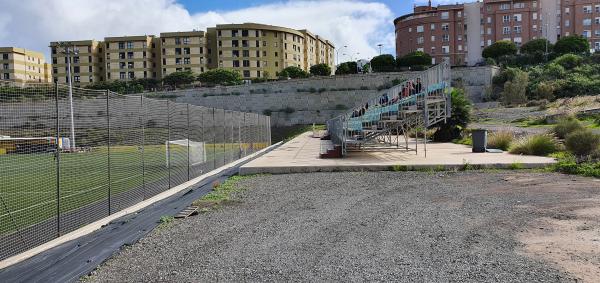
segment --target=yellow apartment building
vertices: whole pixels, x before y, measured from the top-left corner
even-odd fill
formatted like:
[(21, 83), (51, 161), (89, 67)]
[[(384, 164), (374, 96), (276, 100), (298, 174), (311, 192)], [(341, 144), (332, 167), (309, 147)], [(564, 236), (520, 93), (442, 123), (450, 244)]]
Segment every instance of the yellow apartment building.
[(155, 61), (157, 57), (155, 37), (146, 35), (143, 36), (106, 37), (104, 42), (105, 50), (104, 54), (105, 68), (105, 81), (122, 80), (127, 81), (135, 79), (148, 78), (159, 78), (156, 71), (157, 65)]
[(197, 74), (204, 72), (207, 68), (207, 62), (206, 53), (207, 43), (204, 31), (192, 31), (190, 32), (177, 32), (161, 33), (158, 40), (160, 52), (159, 60), (160, 64), (159, 77), (163, 77), (169, 74), (180, 71), (191, 71)]
[[(73, 79), (74, 86), (80, 86), (104, 80), (104, 57), (102, 56), (104, 48), (103, 43), (93, 40), (85, 40), (83, 41), (73, 41), (69, 42), (71, 55), (71, 71)], [(67, 78), (68, 71), (67, 66), (67, 56), (66, 51), (67, 47), (63, 46), (58, 42), (50, 42), (52, 65), (52, 74), (54, 78), (54, 82), (64, 84), (68, 83)]]
[(0, 80), (5, 80), (17, 82), (33, 82), (44, 83), (51, 82), (52, 78), (49, 69), (49, 65), (46, 63), (44, 54), (37, 52), (21, 48), (9, 47), (0, 47)]

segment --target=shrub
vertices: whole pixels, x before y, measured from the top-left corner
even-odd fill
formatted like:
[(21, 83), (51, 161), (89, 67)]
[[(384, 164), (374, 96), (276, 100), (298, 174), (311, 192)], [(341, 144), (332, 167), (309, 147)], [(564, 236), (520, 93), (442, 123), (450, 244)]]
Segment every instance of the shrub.
[(483, 50), (482, 55), (485, 58), (490, 58), (497, 59), (502, 56), (509, 55), (515, 55), (517, 52), (517, 48), (515, 44), (511, 41), (504, 40), (500, 40), (487, 47)]
[(371, 59), (370, 64), (373, 71), (374, 72), (391, 72), (395, 70), (396, 68), (396, 61), (393, 55), (389, 54), (384, 54), (375, 57)]
[(330, 76), (331, 74), (331, 68), (329, 65), (322, 63), (320, 64), (314, 65), (310, 67), (310, 74), (317, 76)]
[(588, 39), (580, 35), (572, 35), (570, 36), (561, 37), (556, 43), (554, 47), (554, 51), (559, 54), (575, 53), (576, 54), (585, 53), (589, 52), (590, 47)]
[(553, 127), (552, 131), (558, 138), (562, 139), (566, 138), (567, 135), (573, 132), (584, 129), (584, 127), (578, 120), (573, 117), (568, 117), (566, 118), (560, 119), (558, 123)]
[(524, 137), (515, 141), (510, 147), (509, 152), (513, 154), (519, 154), (530, 155), (545, 156), (559, 151), (561, 147), (557, 139), (551, 135), (547, 134), (538, 134)]
[(432, 57), (428, 54), (422, 51), (417, 51), (406, 54), (405, 56), (404, 56), (397, 59), (396, 62), (398, 67), (404, 67), (425, 66), (430, 66), (432, 62)]
[(300, 78), (308, 78), (309, 74), (300, 68), (295, 66), (285, 67), (281, 72), (278, 73), (278, 77), (286, 79), (287, 78), (295, 79)]
[(542, 54), (546, 52), (546, 45), (548, 48), (548, 52), (552, 52), (553, 46), (547, 39), (541, 38), (539, 39), (535, 39), (528, 42), (522, 45), (520, 49), (521, 53), (530, 54), (542, 53)]
[(554, 87), (552, 83), (548, 82), (542, 82), (537, 85), (537, 87), (535, 91), (536, 97), (539, 99), (543, 99), (550, 100), (554, 99)]
[(565, 54), (553, 60), (553, 62), (558, 64), (565, 68), (565, 69), (570, 70), (581, 65), (583, 62), (583, 58), (580, 56), (573, 54)]
[(577, 156), (589, 156), (600, 147), (600, 136), (593, 133), (589, 130), (585, 129), (583, 130), (578, 130), (568, 134), (565, 140), (565, 145), (568, 151), (572, 153)]
[(267, 116), (271, 116), (273, 111), (269, 109), (265, 109), (264, 111), (263, 109), (263, 115)]
[(335, 74), (337, 75), (352, 74), (356, 74), (358, 70), (358, 66), (356, 62), (352, 61), (348, 62), (346, 62), (339, 64), (336, 70)]
[(510, 146), (514, 139), (514, 135), (511, 131), (504, 130), (491, 133), (488, 138), (488, 144), (487, 144), (489, 148), (498, 149), (504, 150), (504, 151), (508, 150)]
[(451, 117), (446, 122), (438, 124), (437, 129), (433, 137), (434, 141), (448, 142), (460, 137), (462, 132), (471, 120), (471, 110), (472, 106), (470, 101), (467, 98), (463, 90), (454, 88), (451, 93)]
[(566, 70), (565, 69), (562, 65), (558, 64), (555, 62), (548, 64), (544, 67), (543, 71), (543, 75), (549, 77), (549, 79), (560, 79), (564, 78), (566, 74)]
[(502, 93), (502, 97), (503, 103), (507, 105), (522, 104), (526, 102), (527, 100), (526, 92), (529, 81), (528, 77), (528, 73), (520, 70), (517, 70), (513, 79), (509, 81), (504, 84), (504, 90)]
[(209, 70), (198, 75), (198, 80), (203, 83), (211, 85), (237, 85), (243, 83), (241, 75), (238, 71), (218, 68), (218, 69)]

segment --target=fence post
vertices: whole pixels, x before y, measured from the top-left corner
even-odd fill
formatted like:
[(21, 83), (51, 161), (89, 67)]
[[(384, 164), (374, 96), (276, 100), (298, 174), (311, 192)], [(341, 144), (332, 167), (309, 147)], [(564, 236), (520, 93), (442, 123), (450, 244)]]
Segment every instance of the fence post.
[(144, 100), (144, 96), (140, 94), (140, 107), (141, 111), (140, 116), (140, 121), (142, 134), (141, 151), (142, 173), (142, 180), (143, 198), (145, 201), (146, 197), (146, 193), (145, 172), (145, 115)]
[(60, 136), (60, 117), (59, 98), (58, 83), (55, 83), (55, 90), (56, 124), (56, 150), (55, 154), (56, 164), (56, 195), (57, 205), (56, 209), (57, 217), (57, 237), (60, 237), (60, 178), (60, 148), (59, 144)]
[(188, 182), (190, 179), (190, 166), (191, 168), (190, 161), (190, 113), (189, 104), (186, 104), (187, 112), (187, 178)]
[(167, 110), (167, 119), (168, 135), (166, 145), (168, 172), (168, 189), (172, 188), (171, 187), (171, 162), (170, 141), (171, 138), (170, 133), (170, 111), (169, 100), (166, 100)]
[(223, 165), (227, 164), (226, 163), (225, 159), (226, 151), (226, 111), (227, 110), (223, 109), (223, 149), (222, 153), (223, 159)]
[(110, 101), (109, 96), (110, 98), (110, 91), (106, 89), (106, 106), (107, 128), (107, 166), (108, 188), (108, 215), (112, 214), (111, 191), (111, 151), (110, 153), (111, 145), (111, 134), (110, 127), (111, 129), (110, 120), (110, 107), (109, 105)]
[(242, 158), (242, 150), (241, 133), (241, 126), (242, 122), (240, 118), (239, 120), (239, 113), (241, 113), (242, 112), (238, 112), (238, 158)]
[(213, 135), (213, 169), (215, 169), (217, 168), (216, 163), (216, 134), (215, 129), (214, 129), (216, 124), (215, 117), (215, 108), (212, 108), (212, 119), (213, 123), (212, 127)]

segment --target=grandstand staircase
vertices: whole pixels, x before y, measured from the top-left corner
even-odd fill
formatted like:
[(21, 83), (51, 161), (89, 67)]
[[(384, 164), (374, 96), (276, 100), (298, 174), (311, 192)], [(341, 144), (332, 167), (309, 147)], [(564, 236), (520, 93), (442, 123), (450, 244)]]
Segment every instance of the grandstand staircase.
[[(359, 103), (355, 109), (359, 109), (365, 105), (371, 105), (358, 115), (355, 110), (350, 111), (327, 122), (327, 135), (330, 139), (329, 145), (322, 146), (320, 158), (336, 158), (343, 157), (349, 151), (361, 151), (386, 148), (399, 148), (407, 150), (414, 150), (409, 147), (409, 133), (425, 132), (429, 128), (440, 122), (444, 122), (451, 115), (450, 106), (450, 96), (448, 92), (450, 84), (450, 66), (445, 63), (433, 67), (420, 73), (385, 91), (365, 102)], [(414, 89), (408, 93), (404, 89)], [(420, 87), (415, 87), (418, 81)], [(385, 95), (386, 99), (382, 100)]]

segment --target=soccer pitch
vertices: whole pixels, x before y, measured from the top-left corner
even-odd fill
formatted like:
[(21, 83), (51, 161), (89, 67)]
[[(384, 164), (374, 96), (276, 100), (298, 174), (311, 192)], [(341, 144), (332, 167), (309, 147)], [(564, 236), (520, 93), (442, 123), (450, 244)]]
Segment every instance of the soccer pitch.
[[(157, 192), (169, 189), (169, 170), (167, 166), (166, 145), (147, 145), (143, 148), (136, 146), (119, 146), (110, 148), (110, 169), (108, 147), (96, 147), (86, 152), (60, 153), (60, 170), (57, 170), (57, 164), (54, 153), (8, 154), (0, 155), (0, 178), (1, 182), (0, 197), (0, 234), (6, 234), (57, 216), (57, 171), (60, 173), (60, 212), (64, 213), (107, 199), (109, 189), (109, 169), (110, 171), (110, 192), (113, 197), (128, 191), (138, 190), (140, 194), (144, 194), (143, 185), (154, 187), (148, 194), (139, 197), (148, 198)], [(240, 144), (206, 144), (207, 162), (191, 169), (191, 179), (201, 174), (203, 170), (209, 170), (240, 157)], [(171, 187), (187, 181), (187, 152), (185, 147), (170, 146)]]

